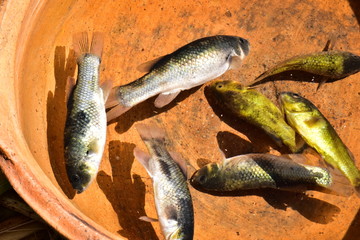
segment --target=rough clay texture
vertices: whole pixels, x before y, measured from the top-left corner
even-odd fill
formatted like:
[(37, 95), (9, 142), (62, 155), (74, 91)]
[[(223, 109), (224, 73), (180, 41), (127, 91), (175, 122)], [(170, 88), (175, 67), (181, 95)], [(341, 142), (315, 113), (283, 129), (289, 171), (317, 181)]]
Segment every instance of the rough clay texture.
[[(92, 232), (104, 228), (110, 232), (108, 238), (149, 239), (163, 239), (158, 223), (149, 223), (138, 220), (140, 216), (156, 217), (151, 179), (132, 153), (135, 146), (146, 149), (134, 127), (136, 123), (155, 122), (167, 130), (170, 149), (178, 152), (188, 161), (190, 174), (205, 162), (219, 162), (222, 157), (219, 149), (223, 150), (226, 156), (255, 152), (288, 153), (287, 148), (278, 148), (270, 138), (260, 130), (240, 120), (236, 119), (217, 106), (205, 86), (181, 93), (174, 102), (162, 109), (156, 109), (153, 105), (154, 98), (138, 105), (108, 125), (106, 149), (98, 176), (92, 185), (83, 194), (75, 195), (66, 177), (63, 155), (63, 132), (66, 111), (65, 98), (65, 84), (67, 77), (76, 75), (76, 62), (72, 45), (72, 34), (83, 31), (99, 31), (105, 33), (105, 43), (101, 67), (101, 80), (112, 79), (115, 85), (126, 84), (143, 75), (135, 69), (142, 63), (171, 52), (195, 39), (211, 35), (224, 34), (242, 36), (251, 42), (251, 52), (240, 69), (230, 71), (219, 78), (225, 80), (237, 80), (245, 84), (279, 62), (293, 56), (322, 50), (328, 38), (335, 39), (335, 49), (347, 51), (360, 55), (360, 4), (356, 1), (287, 0), (241, 1), (149, 1), (145, 0), (125, 1), (66, 0), (42, 2), (39, 6), (34, 2), (22, 7), (24, 15), (13, 14), (14, 28), (23, 28), (19, 36), (6, 35), (0, 40), (6, 47), (11, 46), (6, 40), (17, 41), (17, 52), (7, 63), (4, 55), (0, 58), (2, 66), (7, 66), (11, 79), (3, 80), (1, 94), (10, 107), (1, 107), (4, 115), (12, 113), (0, 123), (5, 140), (1, 141), (2, 153), (14, 161), (1, 160), (1, 166), (10, 178), (15, 188), (31, 206), (61, 232), (69, 237), (96, 239), (105, 237)], [(260, 191), (232, 196), (215, 196), (199, 192), (190, 186), (195, 210), (195, 239), (247, 239), (251, 240), (270, 239), (357, 239), (360, 235), (360, 200), (354, 195), (348, 198), (318, 193), (303, 194), (277, 191)], [(311, 76), (299, 76), (303, 81), (290, 80), (290, 75), (281, 81), (272, 81), (259, 85), (259, 90), (275, 102), (277, 92), (290, 91), (299, 93), (312, 101), (326, 116), (355, 157), (357, 166), (360, 167), (360, 129), (359, 125), (360, 73), (347, 78), (325, 84), (317, 91)], [(93, 227), (58, 223), (77, 221), (71, 214), (56, 222), (52, 217), (61, 212), (60, 204), (67, 209), (74, 209), (85, 217)], [(1, 7), (2, 26), (6, 26), (10, 13), (15, 3), (4, 1)], [(33, 184), (38, 185), (38, 191), (50, 191), (49, 195), (29, 192)], [(22, 168), (30, 173), (26, 176), (35, 178), (23, 180), (18, 175)], [(83, 235), (77, 230), (84, 226)], [(2, 28), (11, 34), (11, 28)], [(6, 48), (10, 52), (16, 49)]]

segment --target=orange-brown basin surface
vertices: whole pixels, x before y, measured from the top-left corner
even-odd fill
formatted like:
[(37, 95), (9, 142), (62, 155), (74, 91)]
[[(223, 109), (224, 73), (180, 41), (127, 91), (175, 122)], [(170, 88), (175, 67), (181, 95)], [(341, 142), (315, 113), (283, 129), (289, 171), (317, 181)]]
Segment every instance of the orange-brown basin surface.
[[(349, 51), (360, 55), (360, 36), (359, 32), (360, 8), (358, 1), (303, 0), (223, 1), (216, 0), (152, 1), (145, 0), (111, 1), (81, 0), (42, 1), (38, 0), (1, 1), (0, 74), (1, 113), (0, 124), (1, 166), (17, 192), (49, 223), (70, 239), (163, 239), (158, 223), (140, 222), (139, 217), (145, 215), (156, 217), (151, 180), (145, 170), (134, 158), (132, 153), (135, 146), (146, 149), (134, 127), (135, 123), (154, 121), (166, 129), (171, 143), (170, 148), (182, 154), (187, 161), (191, 173), (206, 161), (221, 162), (220, 147), (227, 156), (255, 152), (287, 153), (287, 149), (277, 147), (269, 137), (261, 131), (240, 120), (236, 120), (224, 111), (212, 105), (205, 86), (181, 93), (173, 104), (156, 110), (151, 99), (135, 107), (108, 125), (106, 150), (95, 182), (83, 194), (75, 195), (66, 177), (63, 154), (63, 132), (66, 112), (65, 97), (65, 82), (68, 76), (76, 76), (76, 64), (72, 43), (72, 34), (83, 31), (105, 33), (105, 42), (101, 68), (101, 79), (110, 79), (117, 85), (129, 83), (142, 75), (136, 68), (140, 64), (166, 54), (198, 38), (219, 34), (237, 35), (249, 39), (251, 50), (241, 69), (227, 72), (220, 79), (248, 82), (278, 62), (293, 56), (322, 50), (328, 38), (335, 39), (335, 49)], [(360, 237), (359, 199), (354, 195), (348, 198), (318, 193), (303, 194), (275, 191), (262, 191), (234, 196), (215, 196), (199, 192), (190, 186), (195, 210), (195, 239), (355, 239)], [(356, 163), (360, 168), (360, 129), (359, 125), (360, 75), (356, 74), (347, 78), (325, 84), (316, 92), (317, 84), (310, 81), (271, 81), (260, 85), (259, 90), (275, 101), (277, 93), (284, 91), (298, 92), (315, 103), (328, 119), (357, 159)]]

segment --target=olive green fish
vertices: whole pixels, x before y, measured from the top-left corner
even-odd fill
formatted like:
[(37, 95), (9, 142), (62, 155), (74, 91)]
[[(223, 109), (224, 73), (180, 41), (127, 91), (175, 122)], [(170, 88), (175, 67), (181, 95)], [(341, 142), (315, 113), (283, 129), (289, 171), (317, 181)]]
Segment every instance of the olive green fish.
[(216, 98), (219, 103), (224, 106), (237, 116), (261, 128), (269, 135), (280, 145), (283, 143), (293, 152), (297, 152), (302, 146), (302, 144), (297, 145), (296, 142), (295, 132), (285, 121), (282, 112), (266, 97), (257, 90), (241, 86), (240, 82), (232, 81), (216, 81), (209, 86), (209, 88)]
[(341, 79), (348, 76), (356, 73), (360, 71), (360, 57), (352, 53), (343, 51), (337, 51), (328, 51), (318, 52), (306, 55), (297, 56), (284, 61), (278, 64), (272, 68), (265, 72), (255, 79), (256, 80), (249, 85), (252, 86), (260, 82), (266, 78), (288, 71), (301, 71), (325, 77), (329, 79)]
[(294, 93), (288, 92), (284, 92), (280, 94), (280, 100), (288, 122), (303, 138), (309, 146), (313, 147), (323, 158), (327, 163), (340, 170), (350, 181), (358, 192), (360, 189), (360, 171), (355, 165), (353, 156), (345, 145), (329, 122), (315, 106), (308, 100)]
[(323, 192), (340, 194), (345, 195), (349, 195), (349, 185), (340, 177), (338, 181), (337, 176), (333, 176), (327, 169), (315, 166), (311, 166), (298, 163), (284, 157), (267, 154), (245, 154), (226, 159), (221, 163), (210, 163), (197, 170), (190, 179), (190, 183), (199, 190), (215, 192), (229, 192), (253, 189), (268, 188), (297, 191), (315, 190)]
[(79, 193), (83, 192), (93, 180), (97, 174), (103, 153), (106, 139), (106, 129), (107, 125), (105, 107), (105, 95), (103, 91), (99, 86), (99, 73), (100, 59), (103, 41), (101, 33), (94, 33), (90, 52), (89, 50), (87, 33), (74, 34), (74, 48), (77, 55), (78, 75), (76, 85), (72, 88), (74, 81), (68, 83), (70, 94), (67, 107), (68, 109), (64, 137), (65, 162), (68, 177), (73, 188)]
[(202, 84), (218, 77), (231, 68), (239, 68), (242, 60), (248, 55), (250, 46), (249, 42), (245, 39), (238, 37), (220, 35), (199, 39), (184, 46), (174, 52), (162, 58), (155, 63), (152, 61), (153, 66), (151, 66), (149, 73), (138, 79), (126, 85), (115, 87), (111, 93), (106, 104), (106, 108), (113, 108), (107, 112), (108, 121), (117, 117), (139, 103), (151, 97), (159, 94), (154, 103), (156, 107), (160, 108), (168, 104), (183, 90), (189, 89)]
[[(174, 153), (168, 152), (165, 146), (165, 132), (161, 129), (155, 126), (147, 126), (139, 123), (136, 128), (149, 151), (150, 155), (137, 148), (134, 149), (134, 155), (145, 168), (152, 179), (153, 183), (155, 203), (158, 216), (162, 231), (166, 240), (180, 240), (193, 239), (194, 227), (194, 216), (191, 196), (187, 185), (186, 170), (186, 162), (178, 154)], [(151, 220), (145, 216), (140, 219), (147, 221)]]

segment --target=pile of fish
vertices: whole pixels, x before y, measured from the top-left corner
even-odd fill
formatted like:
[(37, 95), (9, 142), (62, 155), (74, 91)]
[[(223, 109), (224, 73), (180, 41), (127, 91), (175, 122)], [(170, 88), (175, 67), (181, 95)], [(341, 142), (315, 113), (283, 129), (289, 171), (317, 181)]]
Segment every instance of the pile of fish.
[[(280, 94), (281, 109), (253, 87), (246, 87), (235, 81), (216, 81), (208, 86), (219, 104), (237, 116), (262, 129), (275, 140), (278, 145), (286, 145), (292, 154), (285, 156), (278, 156), (267, 154), (249, 154), (236, 156), (214, 163), (207, 164), (195, 172), (190, 179), (191, 186), (201, 191), (229, 192), (250, 189), (270, 188), (297, 191), (313, 190), (347, 196), (352, 195), (354, 188), (358, 195), (360, 191), (360, 171), (355, 165), (353, 156), (328, 121), (310, 101), (294, 93), (284, 92)], [(156, 107), (160, 108), (170, 103), (181, 91), (201, 85), (220, 76), (230, 69), (238, 69), (243, 59), (249, 54), (250, 46), (249, 42), (241, 37), (220, 35), (199, 39), (184, 46), (172, 53), (142, 66), (149, 72), (142, 77), (125, 85), (112, 88), (110, 83), (99, 84), (99, 73), (103, 44), (102, 34), (94, 33), (90, 48), (87, 33), (74, 35), (74, 49), (77, 55), (78, 70), (77, 79), (69, 78), (67, 84), (68, 110), (64, 136), (65, 165), (70, 183), (78, 193), (83, 192), (91, 183), (97, 174), (106, 142), (106, 130), (107, 122), (116, 118), (136, 105), (154, 96), (158, 95), (154, 103)], [(179, 154), (167, 150), (165, 142), (166, 135), (164, 130), (155, 125), (138, 124), (136, 128), (148, 149), (149, 154), (135, 147), (134, 157), (143, 165), (153, 182), (155, 204), (161, 228), (166, 239), (193, 239), (194, 229), (194, 217), (192, 201), (188, 186), (187, 163)], [(288, 71), (303, 71), (324, 77), (323, 83), (328, 79), (340, 79), (360, 71), (360, 57), (348, 52), (334, 51), (324, 51), (290, 59), (267, 71), (254, 81), (253, 85)], [(307, 165), (301, 152), (308, 147), (314, 148), (331, 167)], [(140, 219), (147, 221), (157, 221), (145, 216)], [(301, 135), (300, 141), (296, 135)]]

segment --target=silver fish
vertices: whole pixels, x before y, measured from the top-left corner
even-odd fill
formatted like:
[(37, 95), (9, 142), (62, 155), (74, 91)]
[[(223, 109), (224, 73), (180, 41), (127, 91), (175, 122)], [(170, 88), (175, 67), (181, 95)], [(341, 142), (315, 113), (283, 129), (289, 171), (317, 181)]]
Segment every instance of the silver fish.
[(160, 94), (156, 99), (154, 103), (156, 107), (160, 108), (168, 104), (183, 90), (189, 89), (221, 76), (228, 70), (232, 68), (239, 68), (243, 59), (248, 55), (250, 47), (249, 42), (245, 39), (234, 36), (220, 35), (199, 39), (184, 46), (172, 53), (163, 57), (154, 64), (154, 61), (151, 62), (152, 65), (148, 74), (126, 85), (115, 87), (112, 91), (106, 104), (106, 108), (113, 108), (106, 114), (109, 121), (119, 116), (134, 106), (153, 96)]
[[(166, 148), (164, 143), (165, 132), (161, 129), (155, 126), (149, 126), (138, 124), (136, 128), (147, 147), (150, 155), (137, 148), (134, 149), (134, 155), (145, 168), (152, 179), (153, 183), (155, 203), (158, 216), (162, 231), (166, 240), (183, 239), (193, 239), (194, 227), (194, 218), (193, 207), (190, 193), (187, 185), (186, 170), (186, 162), (177, 153), (169, 153)], [(146, 220), (146, 217), (141, 219)]]
[(88, 37), (87, 33), (74, 34), (74, 48), (77, 55), (78, 75), (76, 85), (74, 80), (69, 79), (68, 86), (68, 94), (70, 93), (68, 104), (68, 109), (64, 137), (65, 162), (68, 177), (73, 188), (79, 193), (83, 192), (93, 180), (97, 174), (103, 153), (106, 139), (106, 129), (107, 125), (105, 107), (105, 95), (99, 84), (99, 73), (100, 59), (103, 41), (101, 33), (94, 33), (90, 52), (89, 50)]

